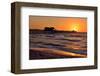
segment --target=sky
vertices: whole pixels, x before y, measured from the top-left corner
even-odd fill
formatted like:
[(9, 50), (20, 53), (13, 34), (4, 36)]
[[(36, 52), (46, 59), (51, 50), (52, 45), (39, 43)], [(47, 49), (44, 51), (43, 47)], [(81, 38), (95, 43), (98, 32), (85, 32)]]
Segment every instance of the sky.
[(72, 30), (79, 32), (87, 32), (87, 18), (73, 17), (61, 17), (47, 16), (29, 16), (29, 29), (44, 29), (46, 27), (53, 27), (57, 30), (68, 31), (74, 31)]

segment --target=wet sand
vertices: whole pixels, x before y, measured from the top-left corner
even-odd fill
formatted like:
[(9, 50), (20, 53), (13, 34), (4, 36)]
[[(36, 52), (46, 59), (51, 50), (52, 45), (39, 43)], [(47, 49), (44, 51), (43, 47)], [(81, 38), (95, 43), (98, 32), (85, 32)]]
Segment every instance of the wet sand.
[(70, 52), (66, 52), (61, 50), (52, 49), (44, 48), (30, 48), (30, 59), (29, 57), (30, 61), (32, 59), (47, 59), (60, 58), (86, 58), (87, 55), (78, 54)]

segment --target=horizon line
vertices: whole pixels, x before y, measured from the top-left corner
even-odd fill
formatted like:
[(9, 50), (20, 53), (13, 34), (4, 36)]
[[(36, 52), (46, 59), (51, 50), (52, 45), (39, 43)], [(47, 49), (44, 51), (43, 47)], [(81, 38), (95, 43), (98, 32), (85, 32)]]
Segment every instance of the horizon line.
[[(87, 31), (81, 31), (69, 30), (56, 30), (55, 28), (55, 31), (59, 31), (68, 32), (82, 32), (87, 33)], [(43, 31), (45, 29), (28, 29), (31, 30), (38, 30)]]

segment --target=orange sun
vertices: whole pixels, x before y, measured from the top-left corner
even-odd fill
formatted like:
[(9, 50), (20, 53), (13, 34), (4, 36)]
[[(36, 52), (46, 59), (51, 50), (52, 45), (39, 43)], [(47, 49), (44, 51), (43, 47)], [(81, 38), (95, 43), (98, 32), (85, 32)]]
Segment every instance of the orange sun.
[(79, 25), (72, 25), (71, 30), (74, 31), (79, 31), (78, 28), (79, 30)]

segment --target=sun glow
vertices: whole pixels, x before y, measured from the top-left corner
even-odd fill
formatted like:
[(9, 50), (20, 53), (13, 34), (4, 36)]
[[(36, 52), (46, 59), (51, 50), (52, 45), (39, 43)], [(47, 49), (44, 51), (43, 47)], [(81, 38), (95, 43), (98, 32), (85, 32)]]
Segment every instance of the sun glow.
[(76, 32), (80, 31), (77, 29), (79, 29), (79, 25), (74, 25), (76, 24), (72, 25), (71, 30), (74, 31), (78, 31)]

